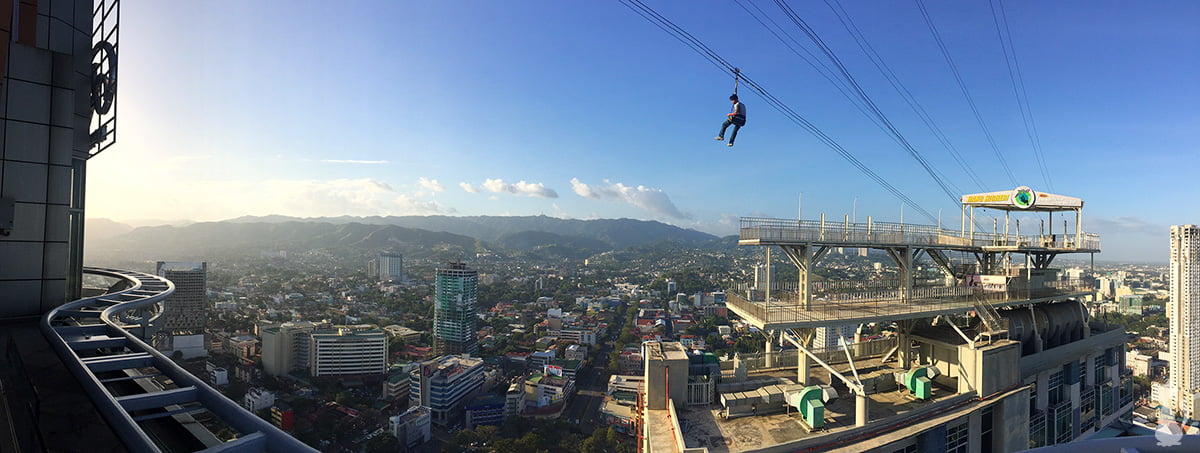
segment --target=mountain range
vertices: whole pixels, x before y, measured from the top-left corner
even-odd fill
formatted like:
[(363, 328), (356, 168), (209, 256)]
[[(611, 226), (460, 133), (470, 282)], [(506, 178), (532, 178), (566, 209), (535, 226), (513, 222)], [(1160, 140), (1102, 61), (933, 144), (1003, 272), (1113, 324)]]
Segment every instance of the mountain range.
[(416, 257), (440, 252), (473, 253), (478, 250), (520, 252), (555, 258), (584, 258), (598, 253), (663, 242), (671, 242), (692, 247), (720, 246), (720, 240), (715, 236), (658, 222), (627, 219), (576, 220), (539, 216), (514, 217), (502, 216), (483, 216), (461, 217), (438, 216), (297, 218), (281, 216), (244, 217), (218, 222), (204, 222), (181, 226), (161, 226), (134, 228), (104, 219), (88, 219), (85, 235), (89, 251), (153, 250), (158, 255), (202, 256), (214, 253), (257, 253), (261, 251), (286, 250), (300, 251), (318, 249), (395, 250)]

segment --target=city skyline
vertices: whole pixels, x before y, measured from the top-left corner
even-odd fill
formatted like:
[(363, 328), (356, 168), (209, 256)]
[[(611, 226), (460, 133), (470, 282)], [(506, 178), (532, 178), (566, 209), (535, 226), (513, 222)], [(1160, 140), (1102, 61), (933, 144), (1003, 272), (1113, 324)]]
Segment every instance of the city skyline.
[[(893, 222), (901, 218), (900, 201), (743, 87), (750, 121), (731, 150), (712, 140), (727, 107), (733, 80), (617, 2), (583, 5), (483, 4), (466, 12), (455, 5), (378, 5), (375, 14), (356, 16), (308, 3), (289, 9), (268, 2), (245, 5), (145, 5), (123, 11), (121, 131), (118, 145), (90, 162), (88, 216), (132, 222), (116, 195), (150, 183), (159, 218), (210, 221), (249, 215), (546, 215), (562, 217), (650, 219), (720, 235), (733, 234), (740, 216), (795, 218), (803, 203), (803, 217), (852, 215)], [(988, 6), (928, 2), (928, 9), (1014, 176), (1010, 180), (974, 121), (915, 4), (842, 5), (849, 17), (961, 153), (982, 184), (978, 188), (866, 59), (828, 7), (798, 10), (899, 129), (959, 193), (1007, 190), (1019, 185), (1085, 199), (1084, 230), (1101, 234), (1104, 260), (1166, 261), (1170, 224), (1194, 223), (1195, 202), (1170, 186), (1195, 170), (1195, 163), (1177, 158), (1196, 146), (1193, 83), (1200, 6), (1178, 1), (1150, 5), (1006, 2), (1006, 18), (1051, 178), (1042, 177), (1024, 127)], [(688, 8), (666, 4), (653, 6), (738, 66), (946, 225), (957, 226), (958, 209), (919, 166), (831, 85), (734, 3)], [(119, 175), (134, 163), (152, 166), (138, 182)], [(300, 41), (310, 30), (354, 30)], [(936, 223), (904, 208), (908, 223)], [(779, 22), (808, 49), (813, 48), (796, 28)], [(777, 21), (785, 20), (777, 9), (762, 6)]]

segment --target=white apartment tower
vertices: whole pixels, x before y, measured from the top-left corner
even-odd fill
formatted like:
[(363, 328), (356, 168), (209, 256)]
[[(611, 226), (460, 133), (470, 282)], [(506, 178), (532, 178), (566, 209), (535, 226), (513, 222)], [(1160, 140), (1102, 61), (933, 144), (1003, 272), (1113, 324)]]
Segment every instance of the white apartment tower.
[(1169, 346), (1173, 360), (1170, 366), (1169, 382), (1174, 391), (1175, 409), (1188, 419), (1195, 419), (1197, 415), (1195, 398), (1200, 388), (1200, 360), (1196, 357), (1200, 352), (1200, 304), (1200, 228), (1195, 225), (1177, 225), (1171, 227), (1169, 302), (1170, 333)]
[(156, 267), (156, 274), (169, 280), (175, 285), (175, 290), (164, 302), (162, 326), (164, 330), (174, 333), (185, 332), (195, 334), (203, 334), (206, 326), (207, 310), (206, 277), (206, 262), (170, 262), (158, 261)]
[(403, 255), (398, 253), (380, 253), (378, 261), (378, 272), (380, 281), (387, 282), (398, 282), (403, 281)]

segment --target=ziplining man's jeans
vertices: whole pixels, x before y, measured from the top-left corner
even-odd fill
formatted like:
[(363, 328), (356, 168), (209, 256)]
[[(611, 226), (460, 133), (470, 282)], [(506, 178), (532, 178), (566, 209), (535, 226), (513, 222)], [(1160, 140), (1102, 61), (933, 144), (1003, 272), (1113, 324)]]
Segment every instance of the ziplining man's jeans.
[(730, 125), (734, 126), (731, 136), (728, 143), (732, 145), (736, 139), (739, 130), (745, 123), (744, 117), (740, 117), (734, 116), (724, 122), (718, 136), (723, 138), (727, 129)]

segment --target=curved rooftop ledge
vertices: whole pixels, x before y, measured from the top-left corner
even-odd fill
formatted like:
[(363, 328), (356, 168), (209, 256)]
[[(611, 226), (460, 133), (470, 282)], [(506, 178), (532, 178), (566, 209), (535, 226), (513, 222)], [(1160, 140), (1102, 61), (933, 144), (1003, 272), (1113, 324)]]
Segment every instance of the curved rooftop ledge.
[[(153, 348), (132, 332), (151, 333), (155, 322), (161, 314), (161, 303), (175, 288), (169, 280), (149, 274), (115, 269), (85, 268), (83, 273), (118, 279), (127, 287), (118, 291), (70, 302), (52, 310), (43, 317), (41, 327), (50, 344), (85, 390), (105, 419), (130, 450), (154, 452), (169, 451), (275, 452), (316, 451), (227, 398)], [(190, 414), (206, 411), (238, 433), (238, 438), (226, 442), (214, 441), (212, 436), (193, 436), (196, 424)], [(173, 382), (171, 388), (159, 389), (144, 381), (161, 376)], [(192, 428), (183, 426), (188, 421)]]

